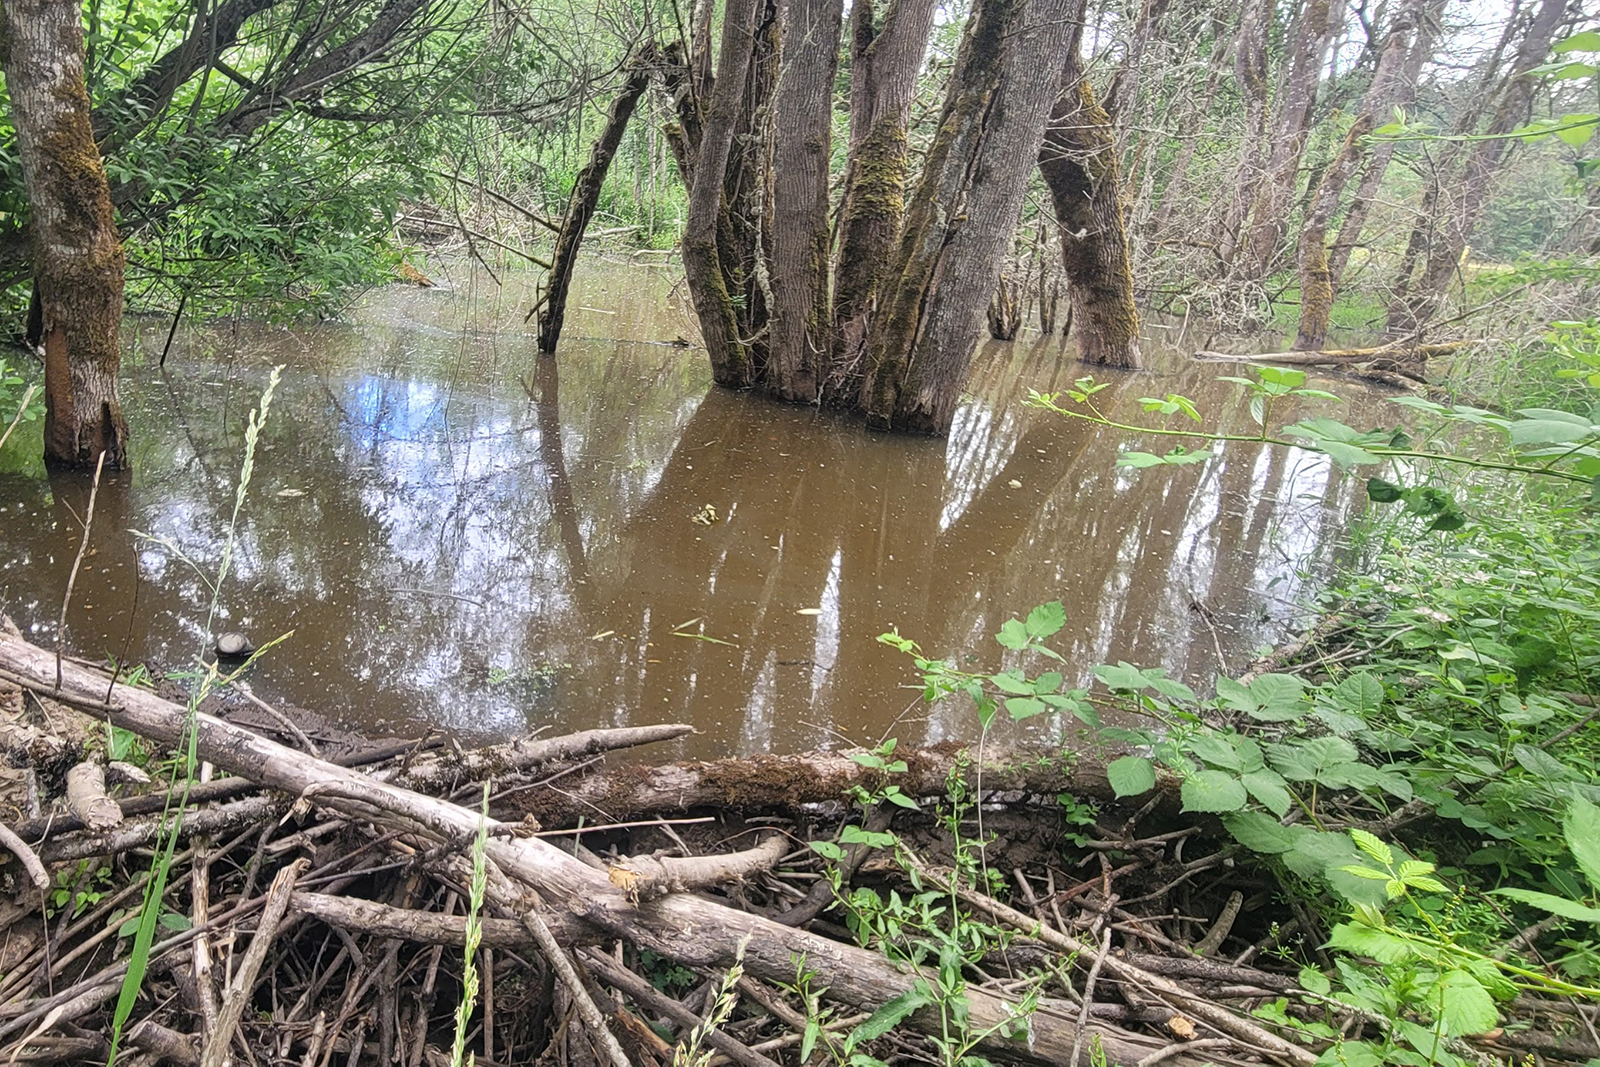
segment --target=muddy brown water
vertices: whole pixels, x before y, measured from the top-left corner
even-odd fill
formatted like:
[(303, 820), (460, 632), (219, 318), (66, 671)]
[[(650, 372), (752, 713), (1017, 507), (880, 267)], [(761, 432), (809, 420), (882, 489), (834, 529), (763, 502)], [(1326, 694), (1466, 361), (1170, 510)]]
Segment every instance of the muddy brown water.
[[(1207, 464), (1134, 471), (1115, 467), (1118, 450), (1168, 446), (1024, 407), (1026, 389), (1058, 390), (1086, 372), (1057, 338), (985, 345), (949, 440), (872, 435), (851, 419), (712, 389), (703, 352), (666, 343), (687, 332), (670, 269), (599, 263), (580, 276), (559, 358), (542, 361), (521, 321), (528, 294), (465, 275), (434, 291), (395, 286), (370, 295), (346, 322), (293, 329), (244, 322), (180, 329), (163, 374), (155, 365), (168, 323), (146, 320), (131, 325), (124, 394), (133, 431), (133, 470), (101, 486), (89, 549), (68, 613), (67, 648), (178, 671), (195, 658), (230, 517), (247, 421), (274, 364), (286, 365), (258, 452), (215, 628), (245, 630), (257, 643), (288, 634), (252, 671), (257, 695), (367, 732), (413, 734), (431, 726), (477, 736), (677, 721), (697, 728), (676, 754), (705, 756), (874, 742), (888, 733), (909, 744), (975, 736), (978, 727), (967, 701), (923, 707), (910, 660), (874, 639), (892, 628), (976, 670), (1014, 663), (990, 637), (1006, 619), (1050, 599), (1065, 603), (1069, 624), (1053, 643), (1078, 679), (1099, 661), (1158, 665), (1200, 687), (1281, 635), (1324, 573), (1361, 487), (1314, 454), (1229, 442)], [(0, 604), (37, 642), (52, 643), (88, 492), (87, 479), (44, 472), (35, 423), (0, 455)], [(1224, 365), (1191, 363), (1163, 345), (1177, 330), (1148, 329), (1153, 371), (1101, 374), (1100, 406), (1139, 420), (1139, 397), (1183, 393), (1227, 431), (1252, 432), (1246, 404)], [(1379, 401), (1342, 382), (1350, 422), (1382, 421)], [(1067, 733), (1068, 724), (1032, 722), (1033, 733)]]

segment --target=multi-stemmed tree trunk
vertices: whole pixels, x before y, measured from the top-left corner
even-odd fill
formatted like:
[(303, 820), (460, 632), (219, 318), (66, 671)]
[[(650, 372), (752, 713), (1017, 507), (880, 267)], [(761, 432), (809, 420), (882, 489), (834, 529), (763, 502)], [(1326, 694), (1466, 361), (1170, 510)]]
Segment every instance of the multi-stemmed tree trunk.
[(94, 139), (84, 75), (84, 37), (81, 5), (75, 0), (5, 0), (0, 6), (0, 62), (6, 75), (28, 203), (41, 337), (45, 353), (45, 458), (52, 463), (94, 467), (103, 455), (107, 467), (125, 465), (128, 432), (117, 391), (120, 359), (118, 332), (123, 303), (124, 259), (114, 222), (106, 175)]
[(1335, 282), (1331, 271), (1327, 241), (1328, 229), (1342, 199), (1344, 189), (1366, 153), (1365, 139), (1399, 96), (1402, 68), (1409, 51), (1410, 36), (1424, 19), (1427, 0), (1411, 0), (1398, 11), (1380, 49), (1373, 76), (1359, 110), (1337, 155), (1313, 184), (1309, 209), (1298, 240), (1298, 261), (1301, 308), (1295, 348), (1320, 349), (1325, 345), (1335, 294)]
[(1276, 0), (1245, 0), (1237, 36), (1233, 48), (1235, 75), (1244, 106), (1245, 123), (1243, 145), (1230, 199), (1221, 218), (1216, 244), (1219, 263), (1225, 269), (1232, 263), (1261, 180), (1264, 155), (1267, 147), (1266, 128), (1268, 112), (1268, 42)]
[(1542, 0), (1515, 53), (1511, 71), (1503, 82), (1484, 136), (1471, 146), (1455, 179), (1441, 186), (1425, 228), (1420, 222), (1412, 242), (1422, 235), (1427, 254), (1421, 277), (1414, 287), (1410, 286), (1409, 268), (1400, 280), (1397, 295), (1389, 310), (1388, 327), (1393, 332), (1414, 331), (1425, 326), (1458, 270), (1471, 233), (1487, 205), (1494, 176), (1516, 142), (1505, 135), (1527, 121), (1541, 76), (1533, 72), (1544, 60), (1567, 17), (1567, 0)]
[(908, 168), (908, 123), (932, 20), (934, 0), (890, 0), (880, 26), (876, 26), (873, 0), (853, 0), (851, 15), (850, 148), (840, 209), (833, 308), (832, 369), (823, 391), (826, 401), (853, 406), (858, 395), (867, 331), (881, 280), (894, 249), (903, 215)]
[(1060, 93), (1052, 111), (1039, 156), (1039, 170), (1051, 194), (1060, 229), (1063, 267), (1067, 278), (1080, 358), (1089, 363), (1131, 368), (1140, 366), (1139, 319), (1135, 303), (1124, 212), (1121, 200), (1118, 156), (1109, 118), (1082, 75), (1074, 45), (1062, 75)]

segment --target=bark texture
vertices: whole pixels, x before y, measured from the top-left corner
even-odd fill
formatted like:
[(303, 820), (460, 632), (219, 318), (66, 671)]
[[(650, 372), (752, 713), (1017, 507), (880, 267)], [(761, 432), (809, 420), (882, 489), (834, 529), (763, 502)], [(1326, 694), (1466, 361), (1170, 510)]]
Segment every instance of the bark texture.
[(1042, 137), (1045, 120), (1054, 95), (1050, 81), (1028, 75), (1042, 69), (1059, 69), (1083, 6), (1078, 0), (982, 0), (961, 46), (938, 130), (904, 226), (881, 317), (869, 336), (861, 406), (873, 427), (946, 433), (970, 365), (971, 355)]
[(766, 372), (770, 392), (786, 400), (808, 402), (817, 400), (829, 353), (828, 249), (829, 245), (828, 191), (831, 154), (831, 103), (838, 58), (842, 0), (784, 0), (779, 12), (782, 63), (774, 98), (774, 140), (772, 153), (771, 286), (772, 296), (769, 356)]
[(30, 226), (45, 359), (46, 416), (44, 433), (47, 462), (93, 468), (103, 452), (107, 468), (126, 465), (127, 430), (118, 393), (120, 358), (118, 331), (123, 304), (124, 257), (114, 224), (109, 188), (94, 137), (84, 75), (84, 39), (81, 7), (73, 0), (4, 0), (0, 44), (30, 212)]
[(1468, 239), (1487, 206), (1495, 174), (1515, 145), (1515, 140), (1503, 136), (1527, 121), (1541, 76), (1530, 72), (1542, 63), (1566, 18), (1567, 0), (1542, 0), (1516, 51), (1511, 71), (1502, 86), (1483, 139), (1472, 145), (1458, 174), (1435, 198), (1426, 229), (1420, 226), (1413, 239), (1423, 234), (1426, 256), (1423, 272), (1414, 289), (1409, 286), (1410, 266), (1400, 281), (1399, 294), (1389, 310), (1388, 327), (1393, 332), (1415, 331), (1426, 324), (1455, 276), (1467, 247)]
[(890, 0), (880, 27), (876, 26), (872, 0), (860, 0), (851, 6), (852, 62), (850, 153), (840, 211), (833, 308), (833, 370), (824, 386), (827, 400), (855, 404), (859, 391), (861, 359), (880, 284), (893, 252), (903, 215), (908, 166), (907, 126), (932, 20), (934, 0)]
[(718, 245), (718, 223), (723, 214), (724, 181), (739, 119), (754, 48), (753, 24), (757, 6), (756, 0), (729, 0), (725, 13), (718, 70), (699, 149), (695, 156), (683, 248), (685, 273), (716, 383), (725, 387), (746, 388), (754, 383), (754, 364), (741, 339), (733, 299), (724, 277), (726, 248)]
[(1364, 140), (1398, 96), (1402, 66), (1408, 54), (1411, 35), (1425, 15), (1423, 0), (1412, 0), (1398, 12), (1380, 50), (1372, 79), (1357, 115), (1337, 155), (1313, 185), (1310, 206), (1299, 237), (1297, 254), (1301, 296), (1301, 308), (1295, 348), (1300, 349), (1319, 349), (1325, 346), (1336, 289), (1327, 246), (1327, 234), (1349, 180), (1354, 176), (1366, 152)]
[(607, 173), (638, 100), (649, 84), (649, 56), (637, 55), (626, 64), (624, 81), (608, 112), (605, 125), (591, 152), (589, 160), (577, 176), (557, 238), (538, 321), (538, 348), (543, 353), (555, 353), (563, 323), (571, 278), (584, 233), (598, 203)]
[(1096, 102), (1074, 55), (1066, 67), (1039, 155), (1039, 169), (1052, 197), (1061, 232), (1062, 258), (1081, 359), (1094, 364), (1124, 367), (1140, 367), (1139, 318), (1133, 295), (1133, 284), (1115, 144), (1108, 115)]

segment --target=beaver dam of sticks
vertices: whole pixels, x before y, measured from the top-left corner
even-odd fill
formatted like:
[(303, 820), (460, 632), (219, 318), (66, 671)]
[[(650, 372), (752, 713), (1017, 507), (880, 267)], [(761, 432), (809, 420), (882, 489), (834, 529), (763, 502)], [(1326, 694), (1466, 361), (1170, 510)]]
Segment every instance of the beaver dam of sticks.
[[(1174, 788), (1135, 808), (1118, 805), (1100, 764), (1083, 759), (939, 748), (649, 765), (636, 749), (683, 735), (685, 726), (598, 730), (466, 750), (436, 739), (369, 747), (321, 742), (236, 695), (208, 698), (197, 712), (0, 631), (0, 707), (19, 820), (8, 824), (0, 984), (0, 1054), (6, 1062), (297, 1065), (585, 1064), (1018, 1063), (1149, 1066), (1159, 1062), (1311, 1064), (1328, 1043), (1286, 1039), (1254, 1013), (1265, 1004), (1348, 1037), (1376, 1023), (1302, 987), (1295, 959), (1316, 959), (1326, 935), (1317, 918), (1209, 823), (1180, 815)], [(135, 734), (156, 754), (190, 745), (200, 774), (176, 789), (156, 783), (106, 788), (107, 774), (142, 775), (104, 750)], [(1477, 1038), (1485, 1055), (1560, 1058), (1586, 1058), (1587, 1041), (1554, 1037), (1558, 1024)], [(140, 911), (154, 878), (160, 906)]]

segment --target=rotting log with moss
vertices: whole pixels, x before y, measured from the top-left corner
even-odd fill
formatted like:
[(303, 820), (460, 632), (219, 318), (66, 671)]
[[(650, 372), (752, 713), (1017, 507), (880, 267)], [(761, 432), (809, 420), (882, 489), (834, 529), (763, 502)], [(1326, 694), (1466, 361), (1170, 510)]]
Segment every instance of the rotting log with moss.
[(5, 70), (29, 210), (41, 339), (45, 354), (45, 457), (48, 463), (94, 468), (103, 454), (106, 467), (117, 468), (126, 464), (128, 430), (122, 411), (118, 387), (120, 364), (119, 329), (123, 307), (124, 257), (115, 226), (106, 175), (94, 139), (84, 73), (85, 49), (81, 7), (69, 0), (5, 0), (0, 7), (0, 65)]
[(1075, 47), (1061, 76), (1060, 95), (1051, 114), (1039, 156), (1039, 170), (1051, 194), (1061, 232), (1062, 259), (1081, 359), (1092, 364), (1136, 368), (1142, 363), (1139, 341), (1140, 324), (1134, 294), (1115, 142), (1107, 114), (1099, 105), (1083, 76)]

